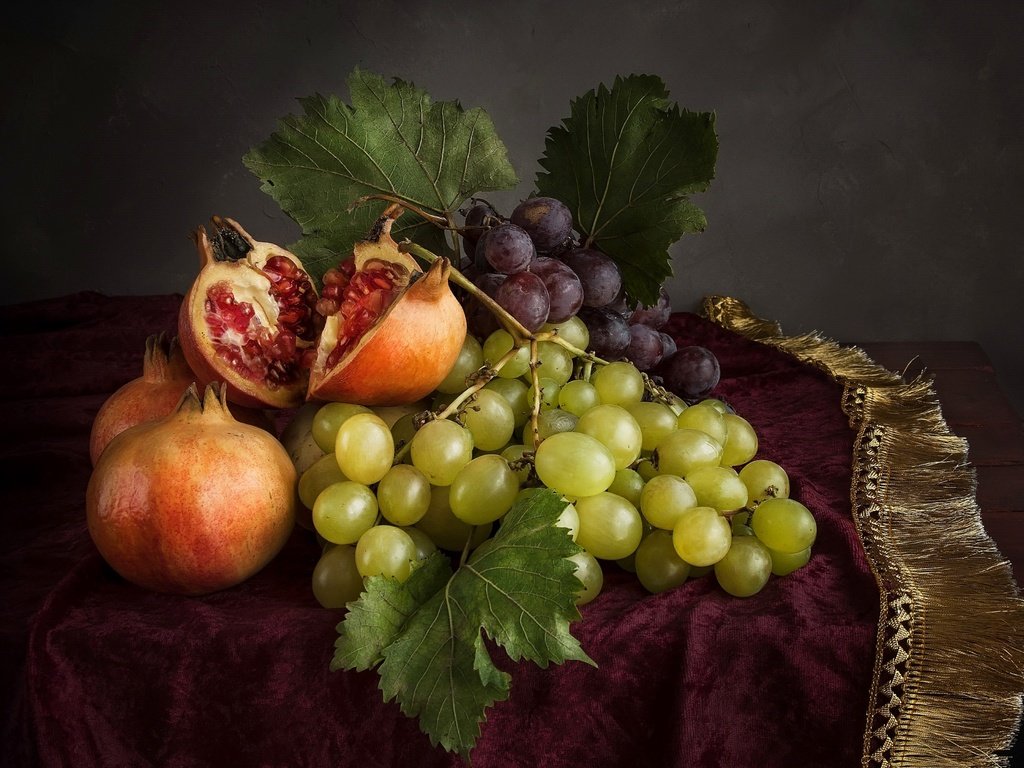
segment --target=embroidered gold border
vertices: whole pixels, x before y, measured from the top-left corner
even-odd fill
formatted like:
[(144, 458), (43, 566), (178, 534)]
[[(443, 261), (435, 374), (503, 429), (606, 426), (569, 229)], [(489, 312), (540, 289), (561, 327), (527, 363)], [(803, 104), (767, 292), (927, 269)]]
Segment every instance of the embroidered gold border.
[(875, 662), (864, 735), (863, 768), (1005, 766), (1024, 707), (1024, 604), (1009, 566), (983, 528), (976, 499), (975, 472), (967, 461), (967, 442), (950, 432), (928, 378), (908, 382), (871, 361), (862, 350), (842, 346), (815, 333), (786, 337), (776, 323), (757, 318), (741, 300), (712, 295), (704, 300), (703, 311), (710, 320), (747, 338), (774, 346), (825, 372), (844, 386), (842, 407), (856, 433), (851, 486), (852, 515), (880, 591), (880, 605)]

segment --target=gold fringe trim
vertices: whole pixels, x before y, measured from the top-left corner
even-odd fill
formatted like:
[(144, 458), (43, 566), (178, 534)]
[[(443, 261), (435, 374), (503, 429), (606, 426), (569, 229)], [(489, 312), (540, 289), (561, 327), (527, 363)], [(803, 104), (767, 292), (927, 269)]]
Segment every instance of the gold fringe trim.
[(741, 300), (713, 295), (704, 300), (704, 314), (714, 322), (749, 339), (769, 344), (826, 373), (844, 386), (841, 405), (857, 435), (852, 460), (851, 512), (880, 591), (880, 613), (862, 761), (864, 768), (1006, 766), (1024, 706), (1024, 604), (1010, 568), (983, 527), (977, 502), (975, 472), (967, 461), (968, 443), (950, 432), (929, 379), (919, 378), (909, 382), (873, 362), (863, 351), (835, 343), (816, 334), (784, 337), (778, 324), (756, 317)]

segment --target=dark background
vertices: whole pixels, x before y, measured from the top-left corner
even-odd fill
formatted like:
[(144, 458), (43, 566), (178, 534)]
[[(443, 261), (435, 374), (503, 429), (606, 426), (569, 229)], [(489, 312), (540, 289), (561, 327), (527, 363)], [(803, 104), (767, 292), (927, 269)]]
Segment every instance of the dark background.
[(1019, 224), (1024, 162), (1024, 5), (1016, 2), (714, 2), (710, 0), (617, 2), (374, 2), (232, 3), (216, 0), (169, 3), (50, 2), (17, 11), (4, 22), (4, 303), (86, 290), (138, 294), (184, 291), (193, 275), (195, 256), (186, 233), (214, 213), (236, 217), (259, 239), (294, 242), (299, 230), (260, 189), (240, 157), (275, 130), (278, 119), (299, 109), (295, 98), (318, 92), (346, 97), (345, 78), (355, 66), (413, 81), (438, 100), (457, 99), (490, 112), (522, 181), (515, 193), (492, 196), (507, 210), (530, 191), (547, 130), (568, 114), (569, 100), (621, 73), (658, 73), (682, 107), (716, 112), (721, 145), (716, 178), (709, 192), (694, 199), (707, 213), (709, 229), (674, 246), (675, 275), (669, 285), (676, 309), (694, 309), (705, 293), (742, 297), (759, 315), (779, 320), (787, 334), (815, 329), (838, 341), (978, 339), (987, 350), (1019, 411), (1024, 411), (1024, 328), (1017, 311), (1024, 280)]
[(887, 0), (830, 3), (695, 0), (458, 2), (224, 2), (128, 3), (45, 1), (5, 13), (1, 24), (3, 303), (13, 303), (93, 289), (111, 294), (156, 294), (186, 291), (197, 261), (187, 233), (214, 213), (236, 217), (258, 238), (288, 244), (299, 232), (241, 163), (242, 154), (272, 133), (280, 117), (299, 110), (295, 98), (318, 92), (346, 97), (344, 79), (355, 66), (413, 81), (438, 100), (457, 99), (489, 111), (522, 181), (513, 193), (490, 195), (507, 211), (531, 189), (546, 131), (568, 114), (569, 100), (619, 74), (652, 73), (662, 77), (678, 102), (689, 109), (715, 111), (721, 145), (716, 178), (709, 192), (694, 199), (707, 213), (709, 229), (674, 246), (675, 274), (669, 285), (675, 309), (692, 310), (709, 292), (740, 296), (761, 316), (779, 320), (787, 334), (816, 330), (841, 341), (975, 339), (984, 345), (1019, 412), (1024, 412), (1024, 323), (1018, 318), (1024, 279), (1020, 234), (1024, 144), (1024, 3)]

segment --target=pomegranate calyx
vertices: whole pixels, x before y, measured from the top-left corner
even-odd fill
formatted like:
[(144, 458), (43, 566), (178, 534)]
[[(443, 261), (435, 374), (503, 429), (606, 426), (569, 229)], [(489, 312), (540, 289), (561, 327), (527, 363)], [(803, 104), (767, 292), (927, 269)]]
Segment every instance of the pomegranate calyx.
[(164, 331), (147, 337), (143, 363), (142, 377), (146, 382), (158, 383), (194, 377), (183, 354), (176, 336), (168, 337)]

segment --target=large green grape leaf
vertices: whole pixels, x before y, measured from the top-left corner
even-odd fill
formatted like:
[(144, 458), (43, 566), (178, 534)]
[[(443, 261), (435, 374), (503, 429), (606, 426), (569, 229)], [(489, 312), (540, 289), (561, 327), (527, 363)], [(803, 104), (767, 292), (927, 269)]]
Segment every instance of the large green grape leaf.
[[(394, 195), (437, 215), (452, 214), (469, 196), (484, 191), (511, 188), (518, 180), (489, 116), (480, 107), (466, 111), (458, 102), (433, 102), (427, 92), (397, 78), (389, 84), (379, 75), (357, 69), (348, 78), (351, 107), (335, 96), (314, 95), (300, 100), (304, 114), (286, 116), (268, 140), (250, 150), (242, 160), (262, 181), (262, 188), (302, 227), (303, 238), (291, 248), (302, 258), (307, 270), (318, 276), (350, 253), (354, 242), (365, 237), (384, 205), (349, 208), (358, 198), (370, 194)], [(396, 240), (406, 236), (439, 254), (449, 249), (442, 230), (407, 212), (392, 230)]]
[(700, 232), (707, 226), (703, 212), (689, 201), (688, 195), (705, 190), (714, 177), (718, 146), (714, 114), (685, 111), (670, 101), (664, 84), (657, 76), (637, 75), (616, 78), (610, 91), (604, 84), (570, 103), (570, 116), (549, 131), (536, 185), (540, 194), (563, 200), (573, 212), (576, 227), (585, 237), (585, 243), (595, 245), (614, 259), (620, 267), (628, 296), (652, 305), (664, 280), (673, 273), (668, 247), (686, 233)]
[(403, 583), (378, 576), (367, 580), (367, 589), (339, 625), (332, 669), (377, 669), (385, 700), (396, 700), (405, 714), (416, 718), (432, 742), (467, 756), (479, 735), (487, 707), (508, 697), (510, 678), (493, 664), (484, 641), (484, 634), (504, 648), (511, 660), (527, 659), (543, 667), (573, 659), (593, 664), (569, 630), (570, 622), (580, 617), (573, 598), (581, 586), (569, 557), (580, 550), (555, 522), (566, 504), (553, 492), (540, 488), (517, 502), (504, 518), (498, 532), (474, 551), (465, 563), (453, 571), (447, 555), (434, 553)]

